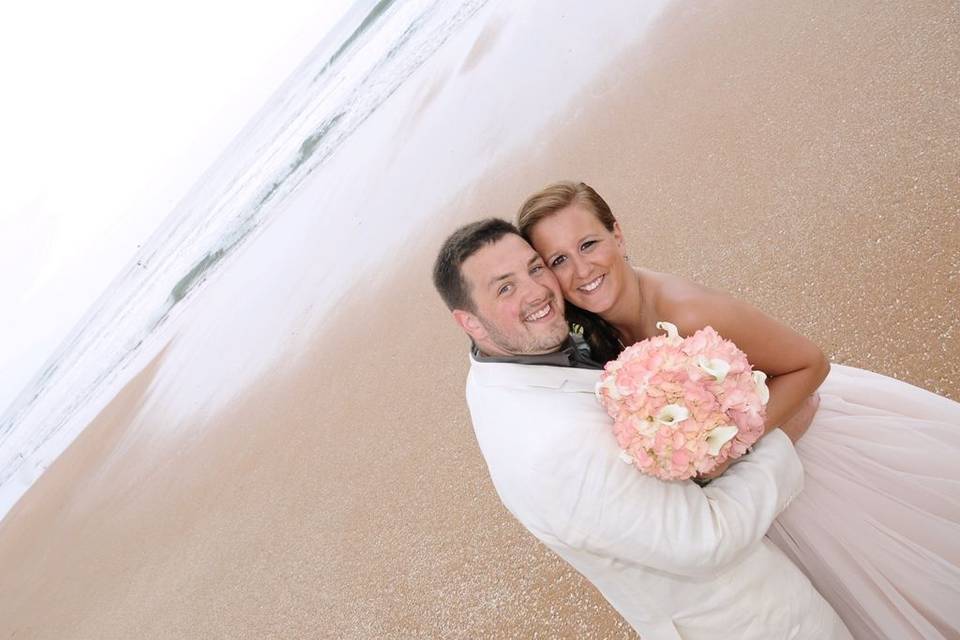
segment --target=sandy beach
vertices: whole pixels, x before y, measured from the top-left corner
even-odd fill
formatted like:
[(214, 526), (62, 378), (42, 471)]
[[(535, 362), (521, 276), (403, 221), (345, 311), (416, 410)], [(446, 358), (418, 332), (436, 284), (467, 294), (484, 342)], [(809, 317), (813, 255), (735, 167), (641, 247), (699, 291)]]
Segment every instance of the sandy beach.
[[(612, 17), (581, 26), (582, 38), (560, 43), (569, 15), (542, 2), (520, 10), (494, 1), (356, 133), (324, 176), (303, 188), (292, 205), (209, 283), (180, 319), (174, 335), (0, 523), (0, 638), (630, 638), (637, 637), (591, 586), (526, 532), (500, 504), (477, 448), (463, 396), (468, 348), (429, 283), (433, 255), (445, 235), (465, 221), (491, 215), (511, 218), (526, 194), (557, 178), (583, 179), (603, 194), (624, 226), (634, 263), (678, 274), (743, 297), (818, 342), (834, 362), (870, 369), (960, 400), (960, 16), (955, 3), (675, 2), (633, 35)], [(544, 47), (587, 79), (574, 91), (548, 84), (558, 73), (511, 61)], [(341, 269), (316, 268), (313, 256), (322, 251), (361, 256)], [(316, 296), (333, 280), (342, 280), (334, 307)], [(603, 27), (617, 30), (615, 52), (604, 49)], [(390, 250), (366, 256), (365, 243)]]

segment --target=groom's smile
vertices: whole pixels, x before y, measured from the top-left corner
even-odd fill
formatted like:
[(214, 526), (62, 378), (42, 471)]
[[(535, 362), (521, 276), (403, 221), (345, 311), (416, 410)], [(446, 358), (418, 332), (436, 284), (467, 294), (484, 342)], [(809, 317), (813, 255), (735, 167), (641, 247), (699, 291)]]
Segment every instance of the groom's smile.
[(526, 316), (525, 320), (528, 322), (537, 322), (549, 317), (553, 310), (553, 305), (549, 302), (536, 311)]

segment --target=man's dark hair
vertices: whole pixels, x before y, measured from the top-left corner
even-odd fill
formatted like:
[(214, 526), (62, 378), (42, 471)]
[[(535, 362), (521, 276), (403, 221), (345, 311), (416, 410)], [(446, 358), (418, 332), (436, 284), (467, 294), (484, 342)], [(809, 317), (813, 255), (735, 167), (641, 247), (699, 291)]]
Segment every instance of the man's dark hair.
[(433, 274), (434, 286), (450, 310), (458, 309), (474, 311), (475, 307), (461, 269), (463, 263), (471, 256), (484, 246), (492, 244), (509, 234), (520, 236), (519, 230), (512, 223), (496, 218), (490, 218), (471, 223), (460, 228), (447, 238), (440, 250), (434, 265)]

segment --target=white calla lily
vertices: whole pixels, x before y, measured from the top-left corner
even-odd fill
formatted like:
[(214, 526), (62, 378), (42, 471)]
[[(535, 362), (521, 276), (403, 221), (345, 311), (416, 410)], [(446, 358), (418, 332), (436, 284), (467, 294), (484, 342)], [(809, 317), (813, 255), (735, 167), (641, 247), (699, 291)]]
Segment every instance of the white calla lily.
[(659, 428), (658, 423), (652, 418), (645, 419), (637, 419), (634, 423), (634, 427), (637, 432), (644, 436), (653, 436)]
[(767, 375), (763, 372), (758, 370), (753, 370), (752, 375), (758, 393), (759, 394), (762, 404), (766, 405), (768, 403), (770, 394), (769, 390), (766, 384)]
[(627, 464), (634, 464), (634, 459), (625, 451), (621, 450), (618, 457), (623, 462)]
[(596, 383), (594, 388), (594, 392), (598, 400), (602, 400), (602, 395), (601, 390), (605, 388), (606, 386), (602, 380)]
[(605, 390), (610, 400), (614, 402), (619, 402), (624, 395), (618, 387), (614, 378), (611, 376), (598, 382), (595, 387), (595, 394), (600, 401), (603, 402), (603, 390)]
[(714, 456), (718, 455), (721, 448), (737, 434), (738, 430), (737, 426), (720, 426), (711, 430), (707, 435), (706, 441), (709, 447), (708, 452)]
[(655, 324), (657, 328), (666, 332), (668, 340), (673, 345), (679, 344), (683, 339), (679, 336), (678, 328), (672, 323), (664, 321), (660, 321)]
[(668, 404), (662, 408), (656, 416), (656, 420), (662, 424), (671, 425), (681, 422), (689, 418), (690, 412), (686, 407), (676, 404)]
[(719, 358), (709, 359), (702, 355), (697, 358), (696, 363), (697, 367), (704, 371), (709, 375), (715, 378), (719, 383), (724, 381), (731, 367), (729, 363)]

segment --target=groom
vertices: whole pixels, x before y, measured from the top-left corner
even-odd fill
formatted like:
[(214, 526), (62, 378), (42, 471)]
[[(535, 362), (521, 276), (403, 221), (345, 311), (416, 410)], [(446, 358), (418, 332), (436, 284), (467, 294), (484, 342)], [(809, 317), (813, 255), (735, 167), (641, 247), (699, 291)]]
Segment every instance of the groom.
[[(530, 532), (590, 580), (645, 640), (662, 640), (734, 638), (740, 640), (805, 639), (830, 640), (850, 637), (842, 622), (799, 570), (764, 535), (774, 519), (802, 489), (803, 473), (789, 434), (779, 428), (772, 431), (724, 475), (702, 488), (692, 482), (664, 482), (644, 475), (620, 460), (608, 417), (593, 396), (600, 365), (592, 361), (581, 340), (568, 334), (562, 295), (555, 277), (512, 224), (491, 218), (461, 227), (446, 240), (434, 265), (434, 283), (457, 323), (473, 341), (466, 393), (477, 438), (501, 501)], [(786, 426), (796, 440), (806, 428), (807, 424)]]

